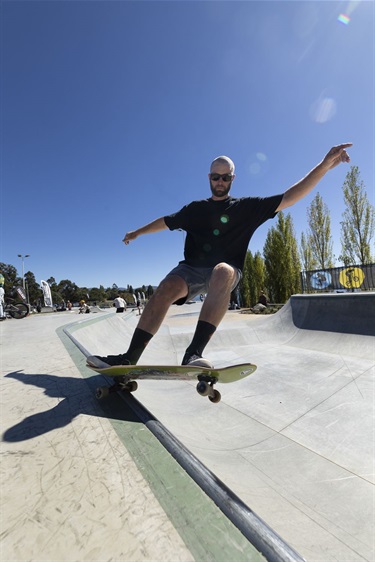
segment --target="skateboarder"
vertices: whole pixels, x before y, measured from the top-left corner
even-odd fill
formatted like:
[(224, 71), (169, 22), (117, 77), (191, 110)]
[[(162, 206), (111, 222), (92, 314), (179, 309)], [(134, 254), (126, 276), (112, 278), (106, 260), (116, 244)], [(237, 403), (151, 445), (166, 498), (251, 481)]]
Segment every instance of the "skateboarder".
[(171, 304), (181, 305), (201, 293), (207, 293), (200, 314), (193, 338), (184, 355), (182, 363), (210, 367), (210, 363), (202, 357), (203, 351), (227, 311), (231, 293), (239, 282), (249, 242), (256, 229), (267, 220), (275, 217), (278, 212), (293, 205), (307, 195), (329, 170), (341, 163), (351, 161), (346, 151), (353, 143), (345, 143), (332, 148), (321, 161), (303, 178), (284, 192), (270, 197), (252, 197), (234, 198), (229, 194), (235, 177), (235, 165), (228, 156), (219, 156), (212, 161), (208, 176), (211, 193), (211, 198), (190, 203), (174, 214), (162, 217), (136, 230), (127, 232), (123, 240), (126, 245), (141, 235), (159, 232), (165, 229), (181, 229), (186, 231), (184, 258), (163, 280), (147, 304), (136, 328), (126, 354), (102, 356), (94, 356), (107, 365), (117, 365), (136, 364), (148, 343), (158, 330)]

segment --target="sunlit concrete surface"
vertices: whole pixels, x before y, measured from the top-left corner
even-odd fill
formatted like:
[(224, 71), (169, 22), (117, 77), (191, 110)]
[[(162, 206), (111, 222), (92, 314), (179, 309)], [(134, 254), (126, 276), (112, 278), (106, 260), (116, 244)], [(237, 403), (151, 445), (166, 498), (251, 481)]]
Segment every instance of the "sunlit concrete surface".
[[(67, 324), (87, 325), (96, 320), (90, 315), (79, 315), (77, 311), (34, 315), (21, 320), (7, 320), (1, 323), (1, 462), (0, 557), (2, 561), (95, 562), (114, 561), (187, 562), (195, 560), (232, 560), (260, 562), (264, 559), (190, 478), (148, 430), (126, 409), (123, 401), (115, 394), (107, 404), (99, 405), (94, 396), (99, 377), (85, 367), (85, 358), (64, 334), (61, 327)], [(106, 316), (109, 326), (116, 315), (113, 311)]]
[[(204, 463), (292, 546), (309, 561), (374, 561), (374, 422), (375, 294), (343, 295), (339, 294), (323, 298), (296, 296), (276, 315), (262, 317), (228, 311), (224, 321), (206, 349), (205, 356), (218, 366), (248, 361), (258, 364), (257, 372), (239, 383), (218, 386), (223, 400), (216, 406), (197, 394), (192, 382), (140, 382), (136, 397)], [(166, 323), (150, 344), (140, 361), (145, 364), (179, 363), (189, 341), (201, 306), (197, 303), (178, 308), (172, 306)], [(108, 321), (78, 331), (74, 334), (88, 350), (101, 354), (123, 352), (136, 323), (135, 316), (127, 320), (111, 317)]]
[[(239, 383), (218, 386), (223, 400), (216, 405), (196, 394), (194, 382), (140, 381), (136, 397), (215, 474), (308, 561), (373, 561), (374, 494), (373, 489), (374, 431), (375, 295), (366, 295), (365, 301), (334, 294), (330, 300), (293, 298), (277, 315), (257, 316), (230, 310), (204, 353), (217, 367), (247, 361), (258, 364), (258, 371)], [(3, 440), (2, 484), (2, 558), (16, 560), (202, 560), (211, 558), (215, 560), (250, 560), (247, 550), (231, 529), (217, 534), (211, 545), (222, 537), (234, 547), (232, 554), (212, 554), (214, 546), (207, 546), (205, 554), (193, 549), (195, 533), (184, 535), (186, 526), (171, 514), (171, 505), (180, 502), (180, 509), (196, 491), (186, 488), (178, 500), (180, 486), (190, 486), (182, 476), (172, 487), (169, 479), (163, 490), (173, 487), (175, 496), (171, 504), (158, 495), (152, 472), (144, 473), (135, 448), (143, 439), (154, 470), (163, 462), (139, 424), (114, 412), (117, 395), (97, 405), (92, 393), (99, 376), (85, 368), (83, 355), (69, 348), (58, 326), (80, 320), (71, 327), (72, 334), (89, 352), (103, 354), (124, 352), (138, 319), (136, 314), (97, 314), (89, 319), (62, 313), (8, 321), (2, 325), (3, 351), (1, 388)], [(179, 363), (190, 339), (201, 305), (197, 303), (171, 308), (165, 323), (142, 357), (140, 363)], [(197, 496), (197, 502), (200, 520), (207, 520), (205, 500)], [(216, 514), (218, 529), (223, 520)], [(119, 428), (128, 431), (123, 437)]]

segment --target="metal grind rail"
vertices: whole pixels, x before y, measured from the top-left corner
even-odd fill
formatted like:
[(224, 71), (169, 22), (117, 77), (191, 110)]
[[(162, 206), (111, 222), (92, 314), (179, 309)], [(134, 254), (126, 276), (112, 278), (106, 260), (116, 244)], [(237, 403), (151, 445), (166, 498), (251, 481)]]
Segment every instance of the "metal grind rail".
[[(187, 473), (249, 541), (269, 562), (306, 562), (304, 558), (289, 545), (251, 509), (193, 454), (156, 418), (130, 393), (120, 392), (119, 394), (124, 401)], [(79, 350), (87, 357), (92, 354), (68, 331), (72, 327), (72, 323), (63, 329), (64, 332)]]
[(293, 549), (213, 473), (193, 454), (158, 420), (130, 393), (122, 392), (120, 396), (139, 418), (189, 475), (214, 502), (219, 508), (261, 554), (270, 562), (306, 562), (304, 558)]

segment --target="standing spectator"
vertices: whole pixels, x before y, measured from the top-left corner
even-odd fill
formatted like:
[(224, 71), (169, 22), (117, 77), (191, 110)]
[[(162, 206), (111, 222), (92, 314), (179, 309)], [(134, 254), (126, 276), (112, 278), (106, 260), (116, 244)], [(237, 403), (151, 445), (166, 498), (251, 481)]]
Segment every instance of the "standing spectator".
[(4, 289), (4, 277), (1, 273), (0, 276), (0, 318), (1, 320), (5, 318), (4, 311), (5, 292)]
[(119, 294), (115, 299), (113, 304), (116, 308), (116, 313), (123, 313), (126, 309), (126, 302)]

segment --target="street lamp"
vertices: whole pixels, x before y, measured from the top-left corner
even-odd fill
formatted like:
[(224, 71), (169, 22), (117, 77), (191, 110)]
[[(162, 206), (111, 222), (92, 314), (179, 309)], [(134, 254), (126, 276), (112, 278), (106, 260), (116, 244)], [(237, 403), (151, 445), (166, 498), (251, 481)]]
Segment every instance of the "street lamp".
[(18, 257), (22, 259), (22, 270), (23, 288), (25, 292), (25, 284), (24, 267), (24, 258), (27, 258), (31, 256), (28, 254), (24, 255), (18, 254)]

